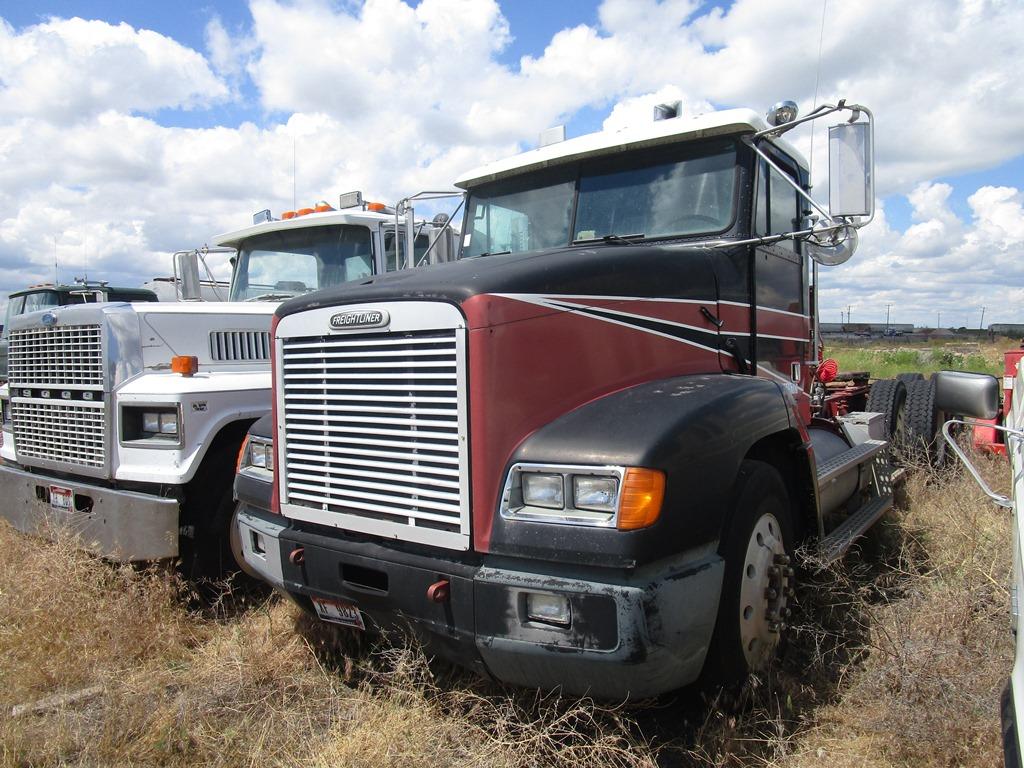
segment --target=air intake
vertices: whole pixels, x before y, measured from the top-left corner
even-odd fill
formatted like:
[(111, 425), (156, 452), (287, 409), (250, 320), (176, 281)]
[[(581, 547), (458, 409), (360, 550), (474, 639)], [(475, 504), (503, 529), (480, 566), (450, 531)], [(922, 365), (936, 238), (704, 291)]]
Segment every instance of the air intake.
[(269, 333), (265, 331), (237, 330), (229, 331), (213, 331), (210, 335), (210, 342), (211, 356), (214, 361), (225, 361), (230, 362), (241, 361), (270, 360), (270, 344)]

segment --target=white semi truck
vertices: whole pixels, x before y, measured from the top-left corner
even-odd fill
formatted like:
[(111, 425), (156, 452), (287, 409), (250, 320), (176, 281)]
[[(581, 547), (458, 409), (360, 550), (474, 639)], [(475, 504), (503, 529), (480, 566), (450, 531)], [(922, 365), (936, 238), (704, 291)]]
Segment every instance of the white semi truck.
[[(0, 392), (3, 417), (0, 477), (1, 515), (22, 531), (46, 536), (61, 528), (75, 531), (83, 548), (118, 562), (180, 558), (185, 574), (215, 573), (230, 562), (227, 534), (232, 508), (232, 481), (238, 449), (251, 422), (270, 411), (270, 324), (280, 300), (414, 264), (444, 262), (454, 250), (454, 235), (443, 217), (429, 223), (399, 218), (391, 207), (363, 201), (359, 192), (342, 196), (338, 210), (324, 203), (274, 218), (266, 210), (256, 215), (252, 226), (216, 237), (216, 246), (235, 250), (229, 300), (220, 302), (190, 300), (166, 303), (112, 302), (53, 308), (16, 317), (10, 325), (10, 377)], [(204, 253), (178, 254), (176, 266), (186, 298), (199, 299), (198, 261)]]

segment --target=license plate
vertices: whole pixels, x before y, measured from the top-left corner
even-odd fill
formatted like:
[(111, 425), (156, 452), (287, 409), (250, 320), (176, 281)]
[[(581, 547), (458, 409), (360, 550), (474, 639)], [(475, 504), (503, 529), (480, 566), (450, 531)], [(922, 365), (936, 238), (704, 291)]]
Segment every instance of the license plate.
[(353, 604), (338, 600), (329, 600), (313, 597), (312, 601), (318, 615), (322, 620), (358, 629), (365, 630), (365, 626), (359, 609)]
[(49, 487), (50, 503), (51, 509), (55, 511), (68, 512), (73, 511), (73, 502), (74, 494), (72, 489), (59, 486), (52, 485)]

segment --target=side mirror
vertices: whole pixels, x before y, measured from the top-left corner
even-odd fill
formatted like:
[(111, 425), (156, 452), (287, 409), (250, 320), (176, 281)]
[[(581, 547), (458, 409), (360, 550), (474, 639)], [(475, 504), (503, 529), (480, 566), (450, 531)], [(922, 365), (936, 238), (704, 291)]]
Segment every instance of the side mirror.
[(874, 162), (871, 127), (868, 122), (850, 122), (829, 127), (829, 214), (834, 217), (872, 217), (874, 210)]
[(957, 414), (980, 419), (992, 419), (997, 416), (999, 404), (999, 381), (992, 375), (954, 371), (940, 371), (933, 375), (936, 390), (935, 399), (939, 409), (949, 414)]
[(198, 255), (194, 250), (178, 252), (174, 256), (174, 267), (176, 287), (181, 300), (190, 301), (202, 300), (200, 278), (198, 262)]

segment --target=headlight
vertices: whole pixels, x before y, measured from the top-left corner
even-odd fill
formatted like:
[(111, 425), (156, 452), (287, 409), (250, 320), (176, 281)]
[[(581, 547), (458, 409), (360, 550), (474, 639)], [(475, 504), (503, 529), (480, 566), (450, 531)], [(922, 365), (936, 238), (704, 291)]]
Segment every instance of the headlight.
[(274, 448), (272, 439), (248, 435), (245, 440), (240, 451), (238, 460), (237, 471), (257, 478), (271, 483), (273, 478), (274, 462)]
[(123, 406), (121, 413), (123, 442), (146, 441), (150, 445), (165, 446), (169, 444), (176, 446), (180, 444), (181, 430), (180, 412), (178, 406)]
[(664, 495), (665, 475), (662, 471), (645, 468), (606, 466), (517, 464), (512, 467), (506, 480), (501, 505), (501, 515), (507, 519), (615, 528), (622, 530), (633, 530), (653, 525), (660, 515)]
[(530, 506), (536, 506), (554, 509), (562, 509), (564, 505), (564, 477), (560, 474), (544, 474), (531, 472), (522, 474), (522, 492), (524, 504)]
[(618, 499), (618, 478), (613, 476), (609, 477), (573, 475), (573, 490), (574, 506), (578, 509), (611, 512), (615, 511)]

